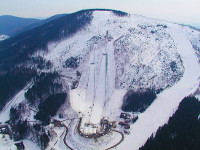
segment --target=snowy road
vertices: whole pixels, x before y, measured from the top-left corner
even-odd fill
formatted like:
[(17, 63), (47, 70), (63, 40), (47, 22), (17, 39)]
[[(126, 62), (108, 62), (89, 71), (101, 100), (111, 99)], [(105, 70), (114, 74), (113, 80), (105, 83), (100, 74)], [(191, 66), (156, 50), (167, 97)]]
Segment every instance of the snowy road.
[(189, 95), (195, 91), (198, 87), (200, 71), (200, 66), (194, 51), (189, 41), (182, 30), (182, 26), (169, 24), (173, 36), (179, 52), (181, 56), (185, 70), (184, 74), (180, 81), (170, 88), (160, 93), (157, 98), (154, 102), (144, 113), (140, 114), (138, 120), (131, 128), (131, 134), (126, 137), (124, 142), (116, 148), (120, 150), (125, 149), (135, 150), (139, 149), (143, 145), (144, 145), (146, 141), (151, 134), (156, 132), (159, 127), (160, 126), (164, 125), (177, 109), (179, 104), (184, 97)]

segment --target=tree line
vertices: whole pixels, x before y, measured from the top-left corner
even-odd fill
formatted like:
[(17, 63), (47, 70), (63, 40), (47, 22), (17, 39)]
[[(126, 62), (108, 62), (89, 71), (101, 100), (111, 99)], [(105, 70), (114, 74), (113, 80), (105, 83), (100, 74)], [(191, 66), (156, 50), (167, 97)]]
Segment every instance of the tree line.
[(148, 90), (140, 92), (130, 91), (125, 95), (122, 106), (122, 110), (126, 112), (141, 112), (145, 111), (148, 106), (152, 104), (151, 103), (155, 100), (153, 99), (156, 99), (156, 94), (155, 90), (151, 89), (146, 89)]

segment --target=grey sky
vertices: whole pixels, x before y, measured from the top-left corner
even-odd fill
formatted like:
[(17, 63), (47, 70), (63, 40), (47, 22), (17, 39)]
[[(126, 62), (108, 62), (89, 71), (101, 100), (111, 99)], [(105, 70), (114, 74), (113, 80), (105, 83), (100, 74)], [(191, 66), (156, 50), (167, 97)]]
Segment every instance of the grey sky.
[(12, 15), (22, 17), (48, 17), (56, 14), (65, 13), (69, 13), (77, 11), (82, 9), (95, 8), (105, 8), (121, 10), (125, 11), (132, 14), (138, 14), (154, 18), (162, 19), (175, 22), (184, 23), (200, 23), (200, 0), (0, 0), (0, 15)]

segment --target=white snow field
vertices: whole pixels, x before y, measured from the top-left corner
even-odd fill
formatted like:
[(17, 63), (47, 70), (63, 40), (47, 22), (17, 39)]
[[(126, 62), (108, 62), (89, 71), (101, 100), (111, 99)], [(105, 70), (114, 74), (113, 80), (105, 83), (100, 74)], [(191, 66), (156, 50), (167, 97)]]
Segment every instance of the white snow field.
[(183, 31), (181, 26), (173, 24), (169, 24), (173, 36), (179, 52), (181, 56), (185, 70), (184, 74), (180, 81), (170, 88), (160, 93), (157, 98), (153, 103), (144, 113), (140, 114), (138, 120), (131, 128), (131, 134), (126, 137), (124, 142), (116, 148), (120, 150), (124, 149), (129, 150), (136, 150), (140, 148), (146, 141), (151, 135), (151, 134), (156, 132), (159, 127), (160, 126), (164, 125), (177, 109), (178, 105), (185, 96), (188, 96), (194, 92), (198, 87), (200, 71), (200, 66), (199, 64), (193, 48), (192, 48), (191, 44), (188, 39), (185, 35)]

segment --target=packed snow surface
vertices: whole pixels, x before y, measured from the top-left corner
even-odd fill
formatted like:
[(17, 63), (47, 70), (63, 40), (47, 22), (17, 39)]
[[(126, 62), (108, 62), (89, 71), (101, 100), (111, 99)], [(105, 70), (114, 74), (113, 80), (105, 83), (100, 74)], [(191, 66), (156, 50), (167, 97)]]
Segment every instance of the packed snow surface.
[(92, 113), (91, 115), (90, 122), (94, 124), (100, 123), (102, 112), (103, 114), (103, 110), (106, 97), (105, 98), (106, 94), (106, 65), (106, 55), (104, 55), (102, 59), (101, 65), (100, 72), (97, 85), (96, 94), (95, 98), (94, 99), (94, 105), (92, 109)]

